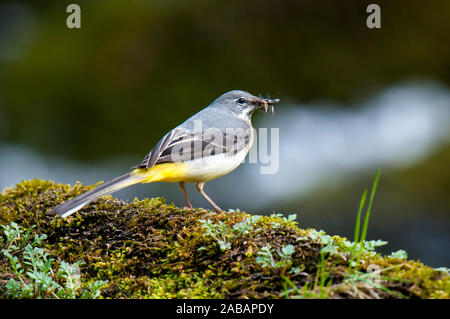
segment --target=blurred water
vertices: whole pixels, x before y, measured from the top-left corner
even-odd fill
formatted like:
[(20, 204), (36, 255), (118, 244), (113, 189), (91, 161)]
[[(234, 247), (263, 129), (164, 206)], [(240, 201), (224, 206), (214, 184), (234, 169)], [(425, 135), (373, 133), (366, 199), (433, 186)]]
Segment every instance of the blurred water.
[[(414, 165), (450, 142), (450, 92), (445, 88), (428, 83), (414, 83), (392, 87), (351, 109), (343, 109), (339, 105), (328, 102), (294, 105), (281, 105), (274, 116), (258, 116), (255, 127), (279, 128), (280, 135), (279, 156), (280, 161), (278, 173), (263, 176), (260, 172), (261, 163), (244, 163), (234, 172), (216, 181), (209, 182), (206, 188), (213, 198), (226, 207), (262, 208), (272, 202), (279, 202), (294, 197), (305, 196), (321, 185), (326, 178), (328, 186), (337, 185), (343, 180), (347, 180), (362, 172), (375, 169), (381, 166), (402, 167)], [(99, 161), (94, 164), (85, 164), (40, 154), (27, 147), (19, 145), (3, 144), (0, 148), (0, 188), (14, 185), (24, 179), (38, 178), (73, 184), (76, 180), (89, 184), (102, 180), (107, 180), (125, 172), (144, 157), (125, 155)], [(135, 196), (155, 196), (164, 195), (170, 201), (181, 204), (183, 197), (177, 186), (157, 183), (143, 186), (134, 186), (126, 191), (119, 192), (118, 197), (129, 199)], [(197, 194), (192, 196), (202, 201)]]
[(307, 105), (289, 105), (280, 110), (274, 118), (267, 118), (259, 124), (264, 127), (280, 127), (280, 168), (278, 173), (273, 175), (262, 175), (255, 169), (241, 169), (241, 179), (251, 181), (249, 187), (238, 189), (232, 187), (226, 188), (243, 198), (253, 195), (257, 191), (260, 196), (258, 201), (259, 207), (263, 207), (269, 202), (293, 196), (302, 196), (312, 191), (325, 180), (337, 184), (346, 179), (368, 170), (375, 171), (378, 167), (404, 168), (416, 164), (450, 142), (450, 92), (446, 89), (435, 85), (423, 84), (406, 84), (390, 88), (371, 99), (362, 103), (353, 109), (343, 108), (336, 104), (320, 102)]

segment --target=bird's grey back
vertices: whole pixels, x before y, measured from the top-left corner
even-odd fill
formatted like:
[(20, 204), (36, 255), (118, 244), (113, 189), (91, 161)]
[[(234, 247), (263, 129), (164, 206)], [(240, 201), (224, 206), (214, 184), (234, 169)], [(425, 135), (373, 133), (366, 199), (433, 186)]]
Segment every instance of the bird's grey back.
[(249, 124), (239, 118), (227, 108), (217, 104), (214, 102), (205, 108), (188, 119), (176, 128), (180, 128), (194, 131), (195, 125), (201, 124), (202, 129), (207, 129), (216, 128), (224, 132), (225, 132), (227, 128), (235, 128), (250, 129)]

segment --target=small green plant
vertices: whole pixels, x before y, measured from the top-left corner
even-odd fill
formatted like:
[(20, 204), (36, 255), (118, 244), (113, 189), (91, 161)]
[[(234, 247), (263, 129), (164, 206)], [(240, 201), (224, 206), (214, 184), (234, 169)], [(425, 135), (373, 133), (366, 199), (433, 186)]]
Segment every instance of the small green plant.
[[(205, 235), (213, 238), (219, 246), (221, 252), (231, 248), (232, 242), (237, 237), (248, 233), (254, 229), (254, 225), (260, 220), (261, 216), (256, 215), (247, 218), (243, 221), (235, 224), (231, 227), (222, 221), (220, 221), (217, 223), (213, 223), (212, 220), (199, 220), (205, 232)], [(199, 250), (207, 249), (204, 247), (200, 247)]]
[(406, 260), (408, 257), (408, 255), (406, 251), (404, 250), (399, 250), (394, 252), (393, 252), (387, 257), (397, 258)]
[[(275, 261), (273, 254), (272, 255), (273, 250), (270, 245), (266, 245), (268, 246), (263, 246), (257, 254), (256, 263), (261, 265), (262, 268), (269, 268), (273, 270), (279, 270), (281, 275), (285, 274), (287, 270), (289, 270), (292, 264), (292, 260), (291, 256), (295, 253), (295, 249), (293, 245), (287, 245), (281, 248), (281, 251), (278, 252), (279, 257), (280, 257), (278, 261)], [(297, 268), (293, 271), (296, 272)]]
[(8, 297), (15, 298), (74, 298), (78, 297), (85, 298), (97, 298), (100, 294), (99, 289), (108, 282), (104, 281), (97, 281), (88, 285), (87, 289), (82, 289), (82, 284), (80, 279), (79, 268), (83, 263), (79, 262), (72, 264), (62, 261), (55, 272), (53, 266), (55, 262), (41, 245), (43, 240), (48, 237), (44, 234), (40, 235), (34, 234), (33, 241), (31, 241), (31, 232), (33, 227), (25, 230), (20, 226), (13, 222), (5, 226), (2, 225), (3, 233), (6, 239), (1, 252), (9, 261), (10, 266), (15, 278), (10, 278), (4, 288)]
[(254, 230), (254, 224), (256, 224), (261, 218), (261, 216), (255, 215), (245, 219), (244, 221), (237, 223), (232, 227), (232, 231), (234, 235), (234, 236), (238, 236), (249, 233), (250, 231)]
[[(231, 248), (231, 242), (229, 241), (230, 233), (230, 228), (222, 221), (217, 222), (219, 223), (214, 223), (210, 220), (199, 220), (205, 232), (205, 235), (213, 238), (217, 243), (219, 247), (222, 252), (230, 248)], [(200, 250), (207, 249), (203, 246), (198, 249)]]
[[(279, 218), (284, 222), (291, 222), (296, 224), (298, 223), (294, 221), (297, 219), (297, 215), (295, 214), (289, 214), (287, 218), (282, 214), (278, 213), (279, 214), (274, 214), (270, 215), (270, 217), (275, 218)], [(281, 227), (281, 222), (272, 222), (271, 224), (272, 228), (276, 228), (274, 229)]]

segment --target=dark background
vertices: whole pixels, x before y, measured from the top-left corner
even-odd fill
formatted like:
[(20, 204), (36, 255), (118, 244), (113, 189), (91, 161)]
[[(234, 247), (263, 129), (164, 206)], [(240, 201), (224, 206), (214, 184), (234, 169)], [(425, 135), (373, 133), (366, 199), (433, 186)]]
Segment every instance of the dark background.
[[(78, 180), (88, 183), (109, 179), (138, 163), (164, 134), (228, 90), (238, 89), (282, 99), (275, 116), (256, 116), (254, 127), (280, 128), (280, 174), (258, 176), (258, 164), (241, 165), (237, 171), (207, 185), (206, 189), (222, 208), (238, 208), (253, 213), (297, 213), (300, 226), (317, 228), (351, 238), (359, 200), (364, 189), (370, 188), (377, 168), (382, 171), (368, 234), (369, 239), (384, 239), (390, 242), (382, 251), (408, 250), (409, 257), (436, 266), (449, 266), (450, 220), (450, 116), (449, 87), (450, 79), (450, 1), (445, 1), (213, 1), (75, 1), (81, 8), (81, 29), (68, 29), (66, 7), (74, 1), (1, 1), (0, 6), (0, 187), (10, 186), (24, 179), (39, 177), (72, 184)], [(183, 205), (182, 194), (177, 185), (138, 185), (117, 195), (127, 199), (137, 196), (165, 196), (168, 201)], [(404, 131), (402, 120), (412, 113), (418, 100), (423, 111), (440, 122), (439, 138), (422, 134), (410, 120)], [(331, 156), (324, 162), (285, 159), (296, 150), (307, 153), (317, 149), (326, 154), (338, 153), (358, 164), (342, 166)], [(367, 114), (361, 133), (347, 134), (348, 139), (333, 144), (334, 132), (347, 132), (346, 119)], [(420, 156), (407, 150), (394, 153), (383, 147), (398, 137), (400, 132), (409, 137), (403, 145), (422, 146)], [(372, 2), (381, 6), (381, 29), (368, 29), (366, 7)], [(385, 125), (392, 117), (377, 117), (378, 111), (389, 112), (390, 102), (401, 110), (393, 124)], [(383, 131), (385, 143), (373, 144), (376, 133), (371, 124)], [(190, 188), (194, 205), (208, 207), (206, 202)], [(310, 118), (311, 129), (302, 129), (304, 118)], [(302, 178), (302, 171), (312, 173), (311, 180)], [(397, 94), (394, 100), (389, 100), (389, 92)], [(351, 136), (361, 138), (358, 143), (352, 142)], [(327, 136), (321, 133), (336, 126)], [(366, 157), (357, 157), (364, 148)], [(431, 120), (430, 127), (438, 125)]]

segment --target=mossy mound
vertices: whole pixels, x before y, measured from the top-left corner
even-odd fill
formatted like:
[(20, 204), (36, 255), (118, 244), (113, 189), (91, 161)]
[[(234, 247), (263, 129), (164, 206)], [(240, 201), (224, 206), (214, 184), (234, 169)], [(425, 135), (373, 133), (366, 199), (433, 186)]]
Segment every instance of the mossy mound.
[[(77, 184), (73, 186), (32, 179), (0, 193), (0, 225), (15, 222), (25, 228), (35, 227), (31, 230), (38, 234), (47, 234), (45, 249), (56, 259), (71, 263), (85, 261), (81, 268), (82, 281), (108, 280), (108, 284), (101, 289), (101, 298), (297, 298), (449, 298), (450, 286), (450, 276), (445, 272), (428, 267), (416, 261), (407, 261), (401, 258), (382, 256), (370, 250), (362, 250), (357, 267), (348, 267), (352, 256), (347, 239), (336, 236), (331, 237), (311, 229), (300, 229), (293, 220), (276, 215), (256, 218), (242, 212), (216, 214), (205, 209), (185, 210), (165, 203), (161, 197), (127, 203), (108, 196), (98, 200), (85, 207), (82, 211), (66, 219), (56, 218), (45, 213), (51, 208), (93, 187)], [(0, 258), (0, 297), (5, 297), (5, 283), (14, 275), (6, 258)]]

